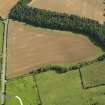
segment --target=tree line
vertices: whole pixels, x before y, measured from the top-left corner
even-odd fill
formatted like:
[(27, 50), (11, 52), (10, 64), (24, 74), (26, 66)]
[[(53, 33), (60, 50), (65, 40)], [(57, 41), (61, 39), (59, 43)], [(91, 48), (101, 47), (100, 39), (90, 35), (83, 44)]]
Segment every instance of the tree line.
[(71, 64), (67, 66), (63, 66), (58, 64), (52, 64), (46, 65), (37, 69), (37, 70), (30, 72), (31, 73), (35, 72), (36, 73), (46, 72), (50, 70), (53, 71), (57, 72), (58, 73), (63, 73), (75, 70), (78, 70), (82, 68), (83, 67), (93, 64), (97, 62), (105, 62), (105, 52), (104, 54), (90, 61), (84, 61), (76, 64), (72, 64), (71, 66)]
[(18, 2), (11, 11), (9, 15), (9, 18), (22, 22), (24, 22), (31, 25), (41, 27), (53, 29), (67, 31), (72, 31), (72, 32), (84, 34), (93, 39), (97, 42), (99, 42), (105, 46), (105, 26), (99, 23), (98, 21), (90, 19), (87, 18), (74, 15), (69, 15), (65, 13), (52, 12), (52, 11), (40, 9), (27, 6), (26, 4), (32, 0), (22, 0)]

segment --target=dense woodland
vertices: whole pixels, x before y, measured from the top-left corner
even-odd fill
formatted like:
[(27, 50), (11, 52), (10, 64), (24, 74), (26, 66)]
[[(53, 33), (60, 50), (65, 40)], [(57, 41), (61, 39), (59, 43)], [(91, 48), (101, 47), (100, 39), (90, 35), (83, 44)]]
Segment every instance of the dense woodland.
[(91, 38), (95, 40), (95, 42), (99, 42), (105, 46), (105, 26), (101, 24), (97, 21), (93, 20), (83, 17), (76, 16), (74, 15), (70, 15), (63, 13), (59, 13), (46, 10), (35, 8), (30, 7), (26, 5), (27, 3), (31, 1), (32, 0), (23, 0), (19, 1), (11, 11), (9, 15), (9, 19), (10, 17), (11, 19), (27, 23), (28, 24), (35, 26), (47, 28), (59, 30), (70, 31), (77, 33), (81, 33), (86, 35)]

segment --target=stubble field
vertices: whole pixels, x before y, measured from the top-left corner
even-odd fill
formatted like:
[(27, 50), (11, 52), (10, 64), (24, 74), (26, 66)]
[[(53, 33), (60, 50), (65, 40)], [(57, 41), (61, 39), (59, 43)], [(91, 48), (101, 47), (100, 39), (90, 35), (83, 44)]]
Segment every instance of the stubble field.
[(33, 1), (29, 3), (29, 6), (36, 7), (38, 8), (50, 10), (60, 12), (64, 12), (70, 14), (74, 14), (85, 17), (94, 19), (100, 21), (102, 23), (104, 20), (105, 19), (103, 15), (104, 13), (104, 9), (105, 5), (103, 4), (103, 0), (51, 0), (53, 1), (47, 0), (31, 0)]
[(16, 4), (18, 0), (0, 0), (0, 16), (4, 18), (5, 18), (9, 15), (8, 14), (15, 4)]

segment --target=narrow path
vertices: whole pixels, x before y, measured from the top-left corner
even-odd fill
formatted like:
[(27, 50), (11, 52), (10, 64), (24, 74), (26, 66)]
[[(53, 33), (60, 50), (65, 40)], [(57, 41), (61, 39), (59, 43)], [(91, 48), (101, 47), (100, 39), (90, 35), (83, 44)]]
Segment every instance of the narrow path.
[(3, 22), (5, 22), (5, 26), (4, 35), (3, 50), (3, 55), (2, 53), (3, 58), (2, 61), (2, 65), (1, 78), (1, 105), (4, 105), (5, 101), (5, 94), (6, 80), (6, 65), (7, 61), (6, 63), (7, 55), (6, 57), (7, 53), (6, 55), (7, 51), (7, 37), (8, 23), (8, 19), (7, 19)]
[(20, 104), (21, 105), (23, 105), (21, 98), (17, 96), (14, 96), (19, 100)]

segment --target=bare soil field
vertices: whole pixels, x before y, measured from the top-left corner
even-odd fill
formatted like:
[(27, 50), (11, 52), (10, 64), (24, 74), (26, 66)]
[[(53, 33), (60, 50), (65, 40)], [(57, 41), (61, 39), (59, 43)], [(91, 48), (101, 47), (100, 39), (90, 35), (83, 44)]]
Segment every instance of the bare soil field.
[(4, 18), (7, 17), (8, 14), (14, 5), (16, 4), (18, 0), (0, 0), (0, 16)]
[(104, 15), (103, 17), (105, 4), (103, 4), (103, 1), (105, 0), (31, 0), (33, 1), (29, 3), (29, 6), (36, 7), (38, 8), (50, 10), (59, 12), (63, 12), (71, 14), (74, 14), (87, 17), (90, 18), (100, 21), (102, 23), (105, 19)]
[(8, 49), (7, 68), (7, 76), (12, 76), (27, 73), (30, 71), (34, 70), (36, 68), (45, 64), (64, 64), (75, 63), (86, 59), (90, 59), (92, 57), (96, 56), (97, 52), (97, 50), (96, 46), (93, 45), (88, 38), (82, 35), (69, 32), (60, 31), (44, 29), (33, 27), (30, 26), (22, 23), (16, 22), (12, 22), (14, 21), (10, 20), (9, 25), (8, 45)]

